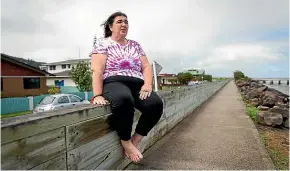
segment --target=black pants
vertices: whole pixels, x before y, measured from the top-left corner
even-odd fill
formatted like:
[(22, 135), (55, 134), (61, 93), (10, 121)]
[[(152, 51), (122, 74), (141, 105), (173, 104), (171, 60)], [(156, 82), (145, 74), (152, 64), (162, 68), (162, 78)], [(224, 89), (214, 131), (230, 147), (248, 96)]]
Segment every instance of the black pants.
[(112, 76), (105, 79), (103, 85), (103, 97), (111, 103), (112, 113), (113, 113), (110, 119), (110, 124), (113, 129), (117, 132), (121, 140), (127, 141), (131, 139), (132, 126), (134, 117), (135, 108), (142, 112), (136, 128), (135, 132), (143, 136), (147, 136), (148, 132), (154, 127), (159, 120), (163, 112), (163, 103), (160, 97), (156, 93), (152, 91), (151, 95), (144, 100), (139, 99), (139, 92), (144, 83), (142, 79), (132, 77), (124, 76)]

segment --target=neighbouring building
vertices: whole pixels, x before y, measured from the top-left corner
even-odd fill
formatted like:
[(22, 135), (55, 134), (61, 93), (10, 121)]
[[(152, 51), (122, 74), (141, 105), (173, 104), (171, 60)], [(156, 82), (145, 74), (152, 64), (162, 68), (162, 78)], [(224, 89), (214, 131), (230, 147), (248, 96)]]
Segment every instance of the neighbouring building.
[(56, 86), (60, 88), (61, 93), (66, 93), (77, 92), (79, 91), (76, 86), (76, 85), (69, 74), (69, 73), (73, 66), (74, 67), (80, 62), (88, 62), (90, 67), (90, 58), (86, 59), (73, 59), (64, 61), (49, 63), (43, 64), (45, 65), (40, 66), (41, 69), (48, 71), (54, 74), (54, 76), (50, 76), (47, 78), (46, 85), (49, 86)]
[(161, 85), (176, 85), (178, 82), (177, 75), (175, 74), (160, 74), (157, 76), (161, 79), (160, 80)]
[(52, 76), (54, 74), (51, 74), (34, 66), (32, 66), (15, 59), (11, 56), (1, 53), (1, 97), (15, 97), (32, 96), (36, 96), (42, 94), (47, 94), (47, 91), (46, 80), (48, 76)]
[(66, 71), (70, 71), (72, 67), (77, 65), (77, 63), (81, 62), (79, 61), (88, 62), (90, 66), (90, 59), (91, 58), (87, 58), (83, 59), (74, 59), (62, 61), (59, 62), (47, 63), (40, 66), (40, 69), (44, 70), (50, 73), (55, 74), (60, 73)]
[(190, 70), (186, 70), (183, 72), (188, 72), (192, 74), (194, 78), (195, 77), (201, 76), (205, 74), (205, 70), (201, 69), (188, 69)]

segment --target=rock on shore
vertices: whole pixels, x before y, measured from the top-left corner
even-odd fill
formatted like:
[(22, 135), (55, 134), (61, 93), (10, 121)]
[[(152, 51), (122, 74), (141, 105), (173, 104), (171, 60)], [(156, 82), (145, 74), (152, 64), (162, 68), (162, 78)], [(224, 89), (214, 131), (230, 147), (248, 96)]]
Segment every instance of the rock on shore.
[(243, 98), (247, 100), (250, 104), (252, 106), (258, 107), (259, 111), (257, 115), (257, 122), (260, 124), (270, 126), (281, 126), (289, 128), (289, 96), (278, 91), (274, 89), (268, 87), (254, 80), (247, 80), (243, 79), (245, 80), (240, 80), (236, 81), (236, 84)]

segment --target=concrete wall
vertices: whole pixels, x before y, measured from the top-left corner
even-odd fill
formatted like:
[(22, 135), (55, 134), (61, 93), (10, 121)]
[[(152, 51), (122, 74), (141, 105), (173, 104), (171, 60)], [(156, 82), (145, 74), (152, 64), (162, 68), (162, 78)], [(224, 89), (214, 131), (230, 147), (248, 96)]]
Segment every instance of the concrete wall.
[[(128, 160), (124, 158), (121, 145), (120, 147), (119, 139), (115, 131), (111, 131), (107, 123), (107, 119), (111, 114), (110, 106), (98, 107), (93, 105), (83, 106), (83, 107), (67, 109), (47, 113), (37, 114), (32, 114), (16, 118), (2, 119), (1, 132), (1, 146), (1, 169), (11, 169), (15, 170), (20, 169), (28, 169), (47, 170), (52, 169), (56, 170), (67, 169), (71, 170), (116, 169), (123, 169), (129, 164)], [(170, 91), (164, 91), (158, 92), (164, 102), (164, 112), (162, 117), (155, 127), (151, 130), (148, 136), (144, 139), (140, 145), (140, 150), (143, 152), (151, 146), (194, 110), (213, 95), (217, 91), (230, 81), (226, 80), (227, 81), (208, 83), (192, 87), (188, 87)], [(141, 113), (136, 112), (135, 118), (134, 129)]]

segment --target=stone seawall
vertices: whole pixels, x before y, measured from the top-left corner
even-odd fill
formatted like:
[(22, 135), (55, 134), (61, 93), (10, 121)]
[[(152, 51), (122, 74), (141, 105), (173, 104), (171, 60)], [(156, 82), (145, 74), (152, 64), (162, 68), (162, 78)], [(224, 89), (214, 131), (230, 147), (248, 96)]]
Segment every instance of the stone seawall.
[[(1, 132), (1, 169), (8, 170), (80, 170), (123, 169), (130, 163), (124, 156), (116, 132), (109, 129), (107, 122), (108, 118), (111, 114), (110, 106), (99, 107), (94, 105), (89, 105), (81, 107), (61, 110), (12, 118), (2, 119)], [(150, 147), (187, 116), (229, 82), (231, 80), (224, 80), (191, 87), (182, 88), (171, 91), (164, 91), (158, 92), (164, 103), (164, 111), (160, 120), (157, 124), (144, 139), (140, 145), (141, 153)], [(137, 110), (133, 127), (135, 129), (140, 114)]]
[(244, 99), (244, 100), (248, 101), (249, 105), (256, 107), (260, 110), (259, 111), (257, 115), (257, 123), (263, 125), (275, 127), (280, 126), (284, 127), (289, 128), (289, 95), (283, 94), (283, 93), (271, 88), (269, 88), (265, 85), (254, 80), (237, 80), (236, 83), (237, 86), (239, 91)]

